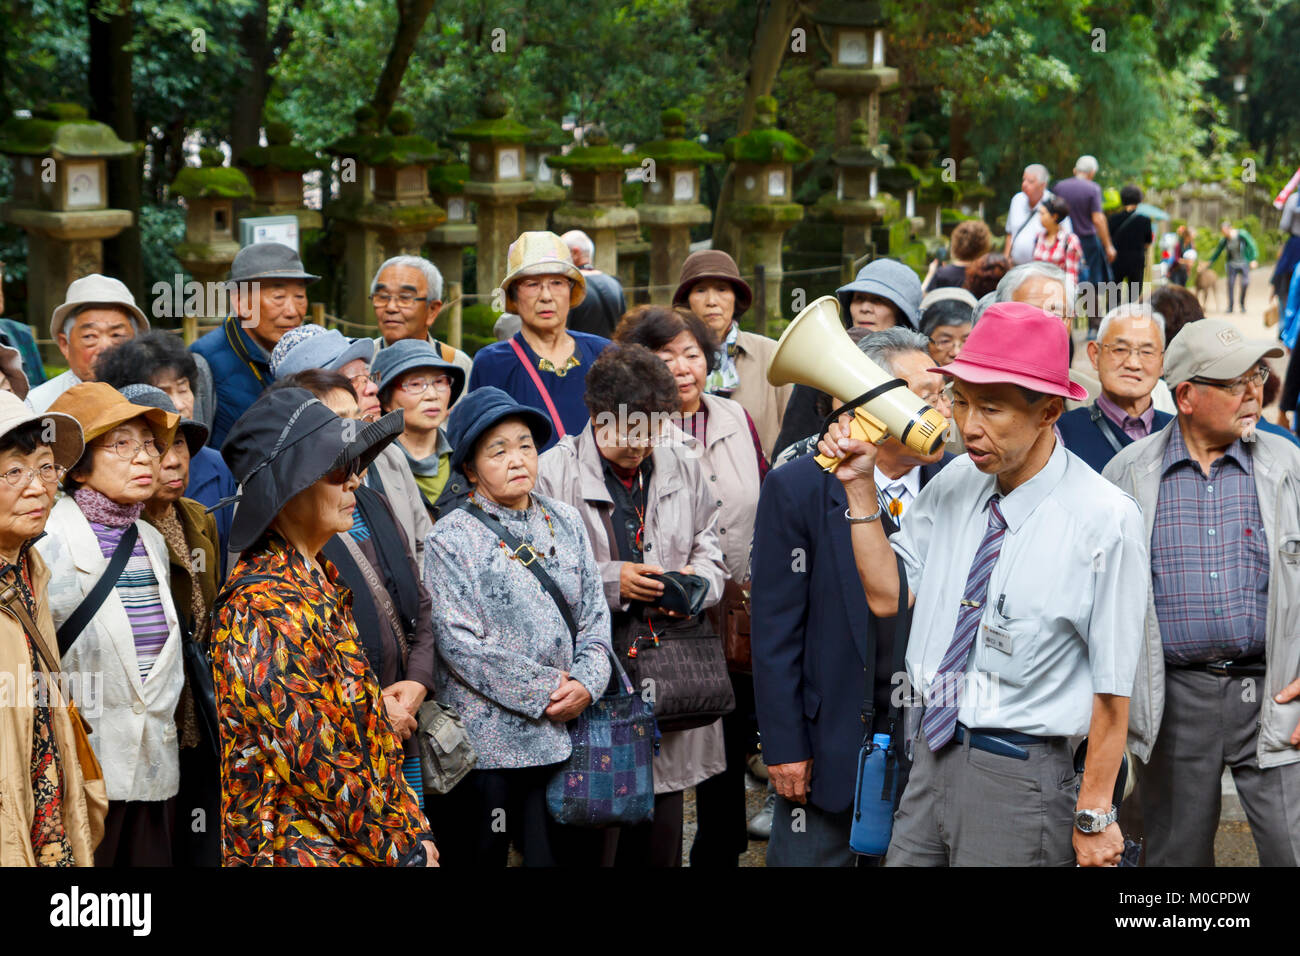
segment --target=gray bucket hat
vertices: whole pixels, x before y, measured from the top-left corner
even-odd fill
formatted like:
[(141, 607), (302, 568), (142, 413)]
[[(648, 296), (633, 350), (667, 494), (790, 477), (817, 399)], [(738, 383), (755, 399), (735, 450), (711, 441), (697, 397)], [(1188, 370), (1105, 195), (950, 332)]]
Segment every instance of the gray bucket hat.
[(431, 368), (448, 375), (452, 382), (449, 406), (456, 403), (463, 390), (465, 382), (465, 373), (462, 368), (443, 359), (439, 353), (426, 339), (402, 339), (381, 350), (372, 362), (372, 371), (379, 389), (380, 402), (386, 401), (396, 379), (405, 372), (418, 368)]
[(907, 323), (914, 331), (919, 329), (919, 313), (922, 296), (921, 282), (913, 270), (898, 260), (883, 258), (870, 262), (859, 271), (854, 281), (839, 288), (836, 292), (845, 322), (851, 322), (849, 309), (853, 299), (853, 294), (859, 292), (879, 296), (894, 304), (903, 314)]
[(269, 370), (274, 378), (281, 379), (308, 369), (323, 369), (337, 371), (359, 358), (370, 364), (375, 352), (374, 340), (369, 338), (349, 339), (336, 330), (313, 324), (305, 324), (286, 332), (277, 343), (269, 358)]
[(297, 251), (281, 243), (268, 241), (249, 245), (241, 249), (232, 262), (230, 279), (232, 283), (280, 279), (287, 280), (296, 279), (309, 283), (319, 280), (319, 276), (307, 273)]

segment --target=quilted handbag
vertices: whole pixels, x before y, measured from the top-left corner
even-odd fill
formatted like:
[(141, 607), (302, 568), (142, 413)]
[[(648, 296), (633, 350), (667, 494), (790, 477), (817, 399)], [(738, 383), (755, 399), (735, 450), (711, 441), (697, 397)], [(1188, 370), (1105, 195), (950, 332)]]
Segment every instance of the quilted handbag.
[(664, 733), (705, 726), (735, 709), (735, 694), (724, 655), (723, 643), (704, 613), (688, 619), (656, 618), (651, 622), (634, 615), (626, 615), (623, 624), (614, 628), (613, 643), (616, 654), (626, 662), (636, 689), (652, 701), (659, 728)]
[(570, 757), (550, 776), (546, 792), (548, 812), (558, 823), (580, 827), (633, 826), (653, 819), (654, 789), (652, 764), (658, 736), (652, 705), (634, 692), (631, 682), (615, 655), (610, 654), (618, 680), (612, 693), (603, 694), (567, 725), (572, 747)]

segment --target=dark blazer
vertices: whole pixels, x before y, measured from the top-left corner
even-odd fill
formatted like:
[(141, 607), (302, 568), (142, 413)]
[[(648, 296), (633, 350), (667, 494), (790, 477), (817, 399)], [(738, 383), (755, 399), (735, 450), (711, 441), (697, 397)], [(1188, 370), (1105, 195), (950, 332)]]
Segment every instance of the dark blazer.
[[(858, 751), (863, 735), (860, 716), (868, 634), (876, 636), (876, 732), (886, 729), (893, 667), (892, 626), (871, 616), (853, 555), (849, 526), (843, 516), (848, 504), (840, 480), (822, 471), (811, 453), (770, 471), (764, 483), (759, 500), (752, 554), (752, 653), (757, 712), (765, 764), (778, 764), (813, 759), (811, 803), (828, 812), (842, 812), (852, 805)], [(953, 456), (946, 454), (939, 463), (921, 468), (922, 488)], [(886, 533), (897, 530), (884, 515)]]
[[(1098, 422), (1092, 421), (1090, 404), (1065, 413), (1057, 422), (1061, 437), (1067, 449), (1088, 463), (1099, 474), (1117, 453), (1099, 429), (1104, 428), (1118, 440), (1121, 449), (1134, 441), (1103, 414)], [(1163, 428), (1173, 417), (1156, 409), (1151, 432), (1153, 434)]]

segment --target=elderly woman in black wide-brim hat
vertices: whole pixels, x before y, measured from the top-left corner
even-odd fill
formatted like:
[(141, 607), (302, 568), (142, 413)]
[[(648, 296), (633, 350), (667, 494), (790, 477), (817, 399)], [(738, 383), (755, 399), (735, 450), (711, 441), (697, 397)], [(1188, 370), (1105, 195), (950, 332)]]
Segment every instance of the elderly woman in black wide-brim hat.
[(402, 772), (402, 749), (386, 716), (379, 687), (360, 644), (351, 612), (351, 595), (321, 551), (333, 536), (351, 528), (359, 475), (403, 429), (401, 415), (389, 415), (371, 424), (341, 418), (305, 389), (287, 388), (264, 393), (233, 426), (221, 450), (242, 490), (232, 525), (230, 547), (241, 554), (217, 603), (211, 648), (221, 744), (223, 864), (228, 865), (423, 865), (437, 861), (429, 827)]

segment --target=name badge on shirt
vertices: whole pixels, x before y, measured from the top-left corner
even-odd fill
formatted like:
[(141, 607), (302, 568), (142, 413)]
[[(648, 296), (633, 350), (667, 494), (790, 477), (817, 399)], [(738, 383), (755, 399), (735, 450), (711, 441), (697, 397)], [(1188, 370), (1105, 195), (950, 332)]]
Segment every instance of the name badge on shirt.
[(984, 643), (988, 647), (1009, 655), (1013, 654), (1013, 638), (1009, 631), (997, 625), (984, 624)]

